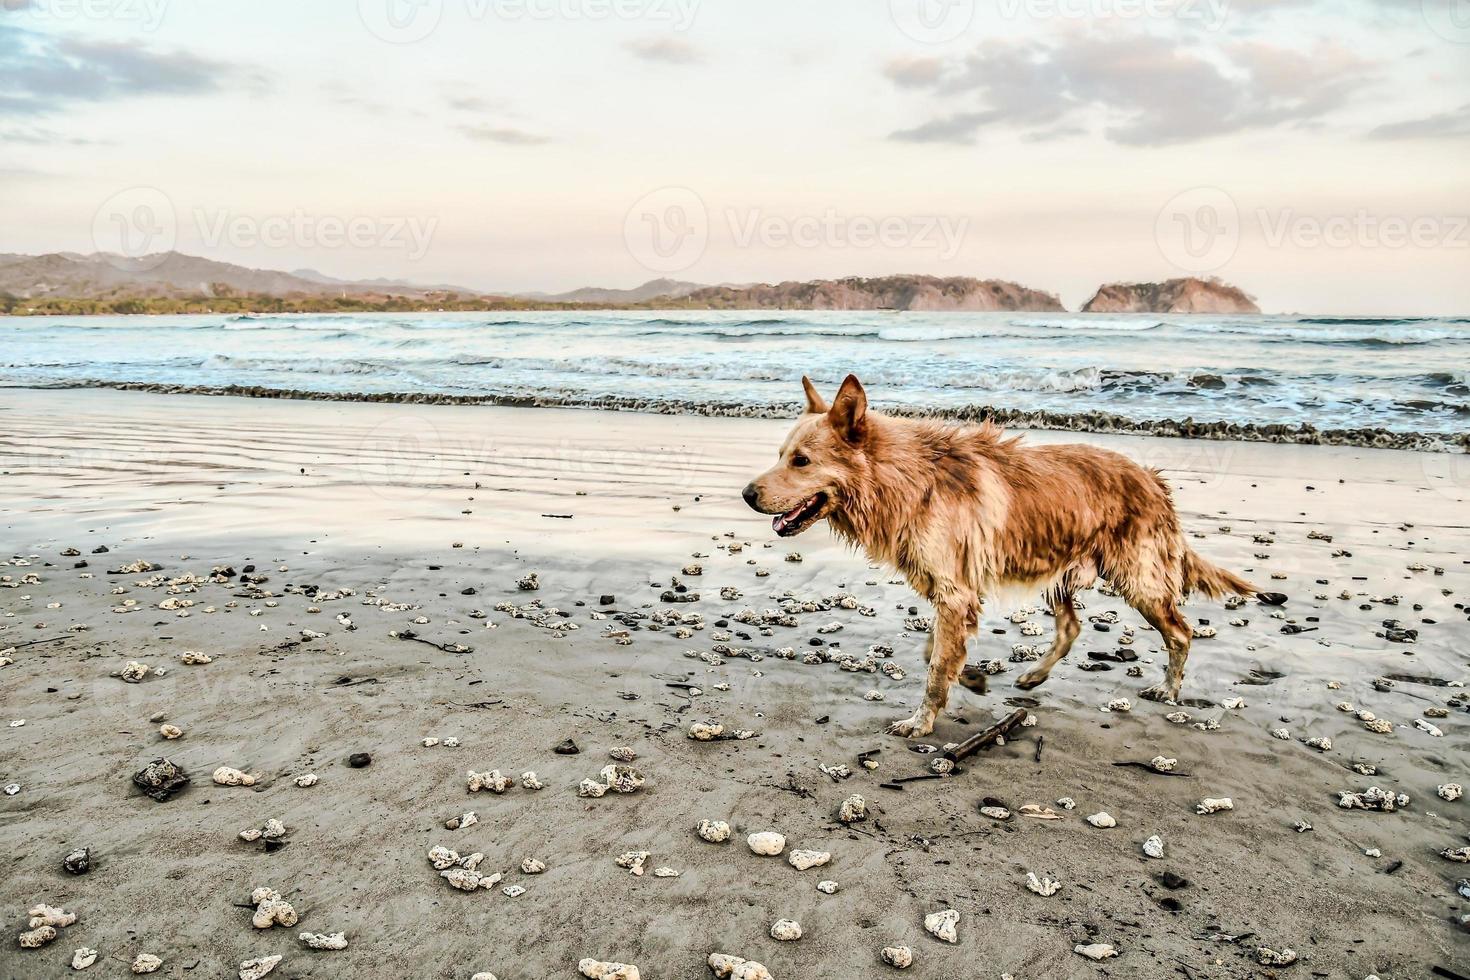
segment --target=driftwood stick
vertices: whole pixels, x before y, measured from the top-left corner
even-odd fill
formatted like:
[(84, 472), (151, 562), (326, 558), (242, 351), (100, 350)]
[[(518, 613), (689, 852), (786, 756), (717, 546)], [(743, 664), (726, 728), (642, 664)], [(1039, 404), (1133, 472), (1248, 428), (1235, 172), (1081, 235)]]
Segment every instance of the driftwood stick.
[(1028, 713), (1025, 708), (1016, 710), (1011, 714), (994, 725), (960, 743), (954, 750), (945, 753), (944, 757), (953, 762), (958, 762), (995, 743), (1000, 739), (1007, 736), (1024, 721)]

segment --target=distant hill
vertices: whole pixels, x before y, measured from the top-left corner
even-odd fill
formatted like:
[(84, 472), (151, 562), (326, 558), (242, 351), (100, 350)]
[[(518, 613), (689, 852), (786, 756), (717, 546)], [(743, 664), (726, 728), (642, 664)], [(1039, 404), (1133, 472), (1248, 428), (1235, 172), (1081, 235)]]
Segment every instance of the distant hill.
[[(396, 279), (340, 280), (307, 268), (290, 272), (256, 269), (173, 252), (133, 258), (115, 255), (58, 252), (35, 256), (0, 253), (0, 312), (77, 315), (99, 313), (270, 312), (585, 309), (727, 309), (1065, 312), (1056, 295), (1003, 280), (915, 275), (749, 284), (704, 285), (662, 277), (629, 289), (588, 287), (561, 293), (494, 293), (450, 285), (424, 285)], [(1213, 279), (1186, 278), (1157, 283), (1116, 283), (1100, 287), (1082, 312), (1260, 313), (1253, 299), (1238, 288)]]
[(554, 302), (579, 303), (631, 304), (642, 303), (660, 297), (683, 297), (694, 291), (705, 288), (700, 284), (679, 281), (666, 278), (659, 278), (629, 289), (586, 287), (559, 294), (531, 293), (514, 294), (527, 299), (536, 299)]
[(335, 281), (321, 277), (314, 279), (275, 270), (260, 270), (173, 252), (135, 258), (105, 254), (52, 253), (38, 256), (6, 256), (13, 261), (0, 261), (0, 292), (24, 299), (59, 297), (70, 299), (141, 299), (167, 297), (206, 297), (235, 294), (279, 296), (376, 295), (391, 293), (424, 296), (436, 290), (424, 287)]
[(683, 308), (829, 310), (1002, 311), (1062, 312), (1064, 308), (1054, 294), (1038, 291), (1009, 282), (961, 277), (941, 278), (922, 275), (897, 275), (877, 278), (851, 278), (743, 286), (719, 286), (696, 289), (671, 304)]
[(1217, 279), (1181, 278), (1158, 283), (1115, 283), (1102, 286), (1082, 308), (1082, 312), (1115, 313), (1209, 313), (1213, 314), (1230, 313), (1257, 314), (1261, 312), (1254, 299), (1238, 288)]

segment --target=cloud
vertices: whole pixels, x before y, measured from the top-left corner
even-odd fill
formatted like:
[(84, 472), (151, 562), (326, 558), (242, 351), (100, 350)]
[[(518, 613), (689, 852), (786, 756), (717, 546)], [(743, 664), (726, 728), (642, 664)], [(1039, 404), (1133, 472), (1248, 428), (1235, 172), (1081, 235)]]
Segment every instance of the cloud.
[(95, 103), (139, 96), (200, 94), (220, 90), (227, 81), (262, 85), (262, 76), (239, 73), (233, 66), (180, 51), (161, 51), (131, 42), (97, 42), (45, 34), (0, 23), (0, 76), (7, 80), (0, 97), (0, 116), (38, 116), (58, 112), (78, 103)]
[(1234, 131), (1286, 125), (1308, 126), (1348, 104), (1355, 93), (1371, 81), (1373, 64), (1336, 45), (1323, 44), (1305, 53), (1260, 43), (1240, 43), (1213, 51), (1209, 59), (1180, 42), (1152, 36), (1102, 37), (1075, 35), (1053, 42), (989, 42), (959, 60), (920, 59), (891, 63), (883, 72), (897, 86), (927, 92), (939, 110), (930, 120), (889, 134), (891, 139), (908, 142), (970, 144), (985, 130), (1015, 130), (1028, 140), (1047, 140), (1099, 129), (1113, 143), (1139, 146), (1184, 143)]
[(99, 145), (102, 141), (60, 133), (47, 129), (36, 127), (29, 128), (12, 128), (0, 130), (0, 144), (21, 145), (59, 145), (82, 146)]
[(704, 60), (703, 55), (698, 48), (686, 40), (675, 38), (658, 37), (640, 39), (628, 42), (626, 46), (630, 52), (640, 59), (651, 62), (678, 65), (698, 64)]
[(498, 103), (478, 96), (457, 96), (449, 98), (448, 105), (451, 109), (460, 111), (477, 112), (486, 112), (499, 110), (502, 106)]
[(461, 132), (472, 139), (509, 145), (529, 146), (534, 145), (543, 145), (551, 142), (551, 138), (543, 135), (515, 128), (484, 125), (463, 125), (459, 127)]
[(942, 79), (945, 69), (945, 61), (936, 57), (915, 57), (911, 56), (892, 60), (884, 68), (884, 75), (897, 86), (905, 88), (921, 88), (934, 86)]
[(1369, 138), (1380, 140), (1464, 138), (1470, 135), (1470, 103), (1456, 109), (1421, 118), (1380, 125), (1369, 132)]

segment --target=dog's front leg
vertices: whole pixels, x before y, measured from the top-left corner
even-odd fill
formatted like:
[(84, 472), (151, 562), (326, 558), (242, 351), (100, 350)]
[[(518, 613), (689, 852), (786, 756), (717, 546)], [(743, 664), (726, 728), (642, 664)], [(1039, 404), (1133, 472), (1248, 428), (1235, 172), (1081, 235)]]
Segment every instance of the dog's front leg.
[(936, 719), (947, 703), (950, 689), (962, 670), (966, 657), (966, 642), (978, 627), (980, 608), (979, 599), (972, 597), (954, 597), (938, 602), (930, 645), (930, 655), (924, 701), (916, 712), (909, 718), (896, 722), (887, 729), (888, 733), (908, 737), (923, 737), (931, 733)]

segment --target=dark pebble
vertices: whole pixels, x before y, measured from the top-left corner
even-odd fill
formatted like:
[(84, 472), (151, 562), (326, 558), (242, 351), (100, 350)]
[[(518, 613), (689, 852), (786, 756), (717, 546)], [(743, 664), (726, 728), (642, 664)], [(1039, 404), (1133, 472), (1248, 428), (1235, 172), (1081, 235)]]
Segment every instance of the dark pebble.
[(66, 871), (74, 875), (81, 875), (87, 873), (90, 869), (90, 854), (89, 849), (84, 847), (73, 851), (64, 858), (63, 864)]
[(348, 758), (348, 765), (353, 768), (364, 768), (369, 766), (372, 761), (370, 754), (364, 752), (352, 753)]
[(575, 755), (580, 753), (580, 749), (572, 738), (569, 737), (554, 747), (553, 751), (557, 754), (562, 755)]

